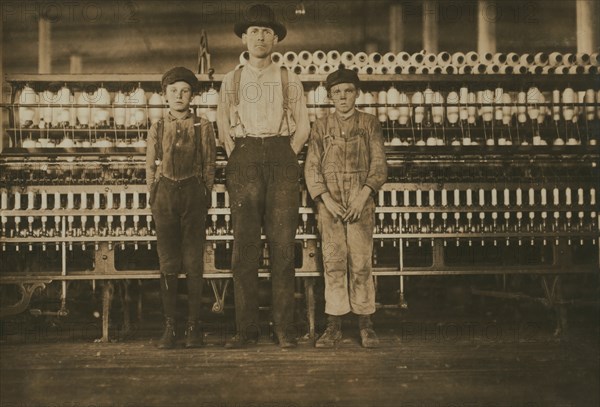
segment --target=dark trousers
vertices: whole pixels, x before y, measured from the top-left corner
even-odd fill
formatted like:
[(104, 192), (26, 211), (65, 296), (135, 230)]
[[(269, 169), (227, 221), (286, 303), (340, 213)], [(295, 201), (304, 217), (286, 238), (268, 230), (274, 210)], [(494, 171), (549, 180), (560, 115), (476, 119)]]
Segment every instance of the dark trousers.
[(174, 181), (162, 176), (157, 182), (156, 189), (151, 205), (152, 212), (157, 234), (157, 249), (159, 258), (161, 277), (161, 288), (164, 310), (166, 318), (174, 318), (175, 314), (177, 287), (177, 275), (183, 273), (187, 275), (188, 285), (189, 306), (190, 312), (188, 318), (192, 321), (196, 321), (200, 308), (202, 284), (204, 246), (206, 230), (207, 198), (205, 185), (195, 176), (181, 181)]
[(276, 333), (280, 335), (293, 330), (294, 297), (294, 244), (298, 220), (299, 198), (299, 179), (300, 169), (297, 158), (290, 145), (290, 137), (276, 136), (267, 138), (244, 137), (236, 140), (236, 145), (228, 161), (226, 172), (227, 188), (230, 195), (234, 238), (232, 263), (236, 316), (236, 329), (239, 334), (246, 337), (254, 336), (259, 332), (258, 275), (259, 259), (262, 253), (261, 228), (264, 219), (264, 229), (269, 247), (272, 288), (272, 310)]

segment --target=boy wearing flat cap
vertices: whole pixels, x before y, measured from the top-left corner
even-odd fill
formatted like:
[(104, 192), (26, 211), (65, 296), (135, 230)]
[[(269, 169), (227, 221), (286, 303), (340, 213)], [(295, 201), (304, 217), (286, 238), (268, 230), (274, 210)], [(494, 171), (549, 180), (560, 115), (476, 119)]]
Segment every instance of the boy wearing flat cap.
[(350, 312), (357, 314), (362, 346), (369, 348), (378, 346), (378, 339), (373, 329), (370, 317), (375, 311), (375, 292), (372, 271), (372, 253), (375, 203), (372, 196), (387, 180), (387, 168), (381, 127), (376, 116), (355, 110), (355, 102), (358, 95), (360, 82), (356, 73), (343, 67), (328, 76), (326, 80), (328, 95), (335, 107), (335, 112), (316, 121), (312, 129), (305, 166), (305, 176), (308, 190), (317, 205), (318, 226), (322, 241), (325, 284), (325, 311), (328, 316), (328, 326), (316, 343), (316, 347), (333, 347), (342, 338), (341, 316)]
[(181, 272), (187, 275), (188, 300), (189, 315), (185, 334), (185, 346), (189, 348), (203, 346), (203, 340), (199, 325), (199, 316), (203, 283), (203, 261), (207, 204), (214, 181), (216, 148), (215, 135), (208, 120), (197, 118), (190, 110), (190, 103), (193, 91), (197, 86), (197, 78), (188, 68), (174, 67), (162, 76), (162, 86), (169, 108), (168, 116), (151, 126), (148, 133), (146, 160), (147, 183), (150, 193), (150, 203), (156, 228), (160, 273), (161, 294), (165, 318), (165, 330), (157, 345), (161, 349), (174, 348), (176, 340), (176, 325), (175, 320), (178, 276)]
[(272, 309), (275, 333), (282, 349), (295, 347), (294, 310), (294, 247), (298, 218), (300, 187), (299, 183), (300, 169), (297, 158), (308, 137), (310, 126), (302, 85), (297, 76), (271, 62), (271, 54), (274, 46), (285, 38), (287, 32), (285, 27), (275, 19), (273, 10), (266, 5), (254, 5), (247, 12), (248, 19), (235, 24), (234, 31), (248, 49), (249, 63), (225, 75), (222, 83), (217, 113), (219, 136), (228, 156), (226, 171), (226, 183), (230, 198), (234, 238), (232, 264), (236, 317), (236, 335), (224, 345), (228, 348), (239, 348), (254, 343), (259, 335), (258, 273), (259, 259), (262, 252), (261, 228), (263, 224), (269, 247), (272, 290)]

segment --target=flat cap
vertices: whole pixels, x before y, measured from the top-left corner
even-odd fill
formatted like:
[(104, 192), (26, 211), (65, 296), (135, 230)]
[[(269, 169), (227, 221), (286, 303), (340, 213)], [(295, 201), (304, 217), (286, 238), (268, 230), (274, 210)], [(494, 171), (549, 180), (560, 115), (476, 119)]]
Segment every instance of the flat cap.
[(328, 92), (333, 86), (342, 83), (353, 83), (358, 88), (360, 84), (360, 81), (356, 72), (352, 70), (347, 69), (341, 66), (338, 70), (333, 72), (327, 76), (325, 86)]
[(194, 73), (190, 70), (184, 67), (174, 67), (166, 72), (162, 77), (161, 83), (163, 88), (178, 81), (183, 81), (188, 83), (194, 90), (197, 86), (198, 81)]

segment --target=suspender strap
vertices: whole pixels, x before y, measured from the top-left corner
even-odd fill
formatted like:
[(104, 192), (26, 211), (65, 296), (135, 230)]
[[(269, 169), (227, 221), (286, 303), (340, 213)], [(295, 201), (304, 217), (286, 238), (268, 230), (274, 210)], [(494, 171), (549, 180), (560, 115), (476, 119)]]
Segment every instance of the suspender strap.
[[(282, 66), (280, 67), (281, 73), (281, 78), (283, 102), (283, 114), (279, 129), (279, 133), (281, 133), (283, 122), (285, 120), (289, 135), (290, 129), (288, 114), (289, 106), (289, 73), (286, 67)], [(238, 122), (241, 126), (244, 134), (246, 134), (245, 128), (239, 116), (239, 112), (237, 108), (240, 102), (241, 75), (243, 67), (235, 69), (233, 78), (234, 86), (233, 103)]]
[(163, 158), (163, 148), (162, 143), (164, 131), (164, 119), (160, 119), (157, 124), (157, 143), (155, 147), (156, 154), (157, 160), (158, 161), (162, 162)]
[(233, 105), (237, 107), (239, 104), (240, 100), (239, 96), (242, 68), (241, 66), (240, 68), (236, 69), (234, 73), (234, 91), (235, 89), (234, 96)]

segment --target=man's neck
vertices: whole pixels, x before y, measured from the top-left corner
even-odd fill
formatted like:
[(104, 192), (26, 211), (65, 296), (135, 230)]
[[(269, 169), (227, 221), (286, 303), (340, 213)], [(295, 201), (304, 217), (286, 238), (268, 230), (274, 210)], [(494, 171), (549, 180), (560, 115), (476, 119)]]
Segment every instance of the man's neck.
[(251, 56), (250, 56), (249, 60), (249, 64), (253, 67), (257, 69), (264, 69), (271, 65), (272, 62), (270, 53), (267, 57), (263, 58), (258, 58)]

